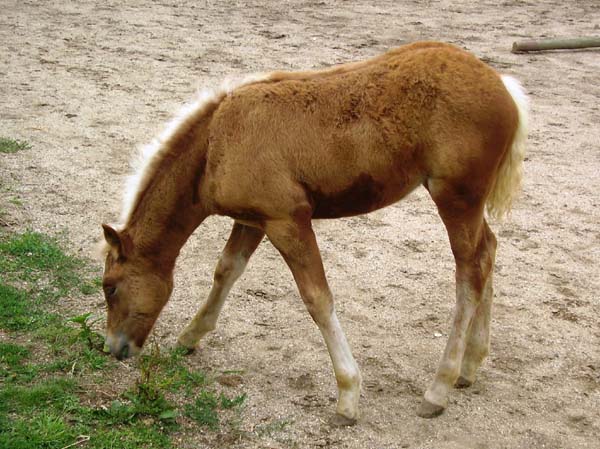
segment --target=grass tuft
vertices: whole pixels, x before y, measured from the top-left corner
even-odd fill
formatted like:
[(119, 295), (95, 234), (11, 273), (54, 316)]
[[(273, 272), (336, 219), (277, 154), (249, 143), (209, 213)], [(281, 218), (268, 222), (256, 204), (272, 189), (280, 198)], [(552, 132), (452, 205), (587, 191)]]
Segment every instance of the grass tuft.
[(0, 153), (15, 153), (19, 151), (31, 149), (31, 145), (27, 142), (14, 139), (10, 138), (0, 137)]
[(225, 409), (240, 408), (246, 400), (247, 395), (243, 394), (231, 399), (227, 397), (222, 393), (218, 396), (212, 391), (205, 390), (201, 391), (194, 403), (185, 405), (185, 415), (200, 424), (214, 430), (218, 428), (220, 423), (218, 409)]
[(216, 430), (219, 425), (219, 419), (217, 411), (218, 401), (216, 396), (214, 393), (207, 391), (202, 391), (199, 396), (193, 404), (187, 404), (185, 408), (185, 415), (203, 426), (209, 427), (211, 429)]

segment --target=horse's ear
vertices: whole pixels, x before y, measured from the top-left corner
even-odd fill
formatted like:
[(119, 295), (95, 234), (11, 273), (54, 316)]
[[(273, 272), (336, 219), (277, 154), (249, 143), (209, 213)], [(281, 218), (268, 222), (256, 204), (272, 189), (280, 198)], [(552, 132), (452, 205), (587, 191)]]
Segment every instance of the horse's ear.
[(133, 244), (127, 231), (118, 231), (111, 226), (106, 224), (101, 224), (104, 232), (104, 237), (111, 253), (115, 259), (124, 259), (131, 253)]
[(114, 249), (119, 250), (121, 246), (121, 239), (117, 231), (109, 225), (105, 224), (101, 224), (104, 232), (104, 237), (107, 243)]

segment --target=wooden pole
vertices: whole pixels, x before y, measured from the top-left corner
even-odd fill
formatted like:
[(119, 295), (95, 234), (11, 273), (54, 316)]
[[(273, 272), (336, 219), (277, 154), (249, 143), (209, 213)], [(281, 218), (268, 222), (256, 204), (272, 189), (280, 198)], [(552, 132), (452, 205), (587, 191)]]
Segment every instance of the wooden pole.
[(514, 53), (551, 50), (564, 49), (578, 49), (594, 47), (600, 47), (600, 37), (585, 37), (583, 38), (538, 40), (540, 41), (530, 40), (517, 42), (513, 42), (512, 51)]

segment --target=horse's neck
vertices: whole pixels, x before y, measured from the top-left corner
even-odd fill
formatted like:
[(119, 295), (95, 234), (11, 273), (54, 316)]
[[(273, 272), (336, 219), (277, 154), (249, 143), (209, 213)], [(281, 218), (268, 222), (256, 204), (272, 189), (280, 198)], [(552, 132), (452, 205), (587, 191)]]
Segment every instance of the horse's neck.
[(126, 227), (133, 240), (133, 244), (141, 251), (158, 259), (161, 264), (172, 267), (180, 250), (191, 234), (207, 215), (200, 193), (200, 185), (206, 162), (206, 137), (202, 129), (187, 133), (176, 140), (172, 151), (162, 159), (146, 188), (140, 195)]

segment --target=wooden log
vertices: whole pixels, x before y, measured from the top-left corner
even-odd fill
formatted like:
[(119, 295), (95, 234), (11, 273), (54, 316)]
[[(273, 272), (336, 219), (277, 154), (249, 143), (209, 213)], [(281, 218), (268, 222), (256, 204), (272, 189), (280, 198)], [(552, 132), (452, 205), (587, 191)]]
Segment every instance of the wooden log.
[(555, 39), (541, 40), (537, 41), (533, 40), (522, 41), (513, 43), (512, 51), (514, 53), (551, 50), (564, 49), (578, 49), (596, 47), (600, 47), (600, 37), (583, 37), (585, 38), (562, 39)]

